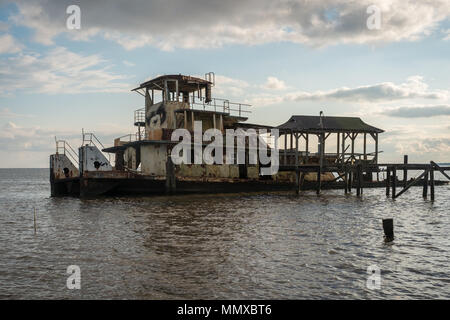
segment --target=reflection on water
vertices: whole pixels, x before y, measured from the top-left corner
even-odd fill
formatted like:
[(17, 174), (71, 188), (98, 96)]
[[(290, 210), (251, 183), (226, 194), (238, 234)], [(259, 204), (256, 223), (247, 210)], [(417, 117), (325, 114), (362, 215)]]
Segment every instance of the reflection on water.
[[(326, 191), (318, 198), (313, 191), (296, 196), (291, 193), (235, 195), (185, 196), (135, 198), (130, 197), (83, 200), (71, 198), (49, 198), (48, 171), (44, 169), (0, 169), (0, 298), (77, 298), (200, 299), (327, 298), (344, 299), (361, 298), (450, 298), (450, 249), (449, 186), (436, 187), (436, 202), (432, 203), (421, 198), (421, 189), (415, 187), (395, 201), (384, 196), (384, 189), (365, 189), (363, 199), (344, 195), (342, 191)], [(366, 289), (367, 267), (373, 263), (381, 268), (382, 282), (380, 291)], [(81, 290), (67, 290), (66, 285), (66, 267), (77, 264), (81, 269)], [(381, 218), (394, 217), (396, 239), (393, 245), (384, 245)], [(37, 235), (33, 229), (33, 206), (37, 211)]]

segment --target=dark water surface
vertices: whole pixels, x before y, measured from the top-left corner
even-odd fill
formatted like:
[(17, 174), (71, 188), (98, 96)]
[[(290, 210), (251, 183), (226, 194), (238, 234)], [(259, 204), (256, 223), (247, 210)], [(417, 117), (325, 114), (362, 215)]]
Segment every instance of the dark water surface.
[[(265, 194), (155, 197), (135, 198), (131, 197), (84, 200), (72, 198), (49, 198), (48, 169), (0, 169), (0, 298), (38, 299), (71, 298), (153, 299), (172, 298), (231, 299), (334, 298), (338, 299), (367, 298), (450, 298), (450, 186), (436, 186), (436, 201), (423, 200), (420, 188), (413, 188), (395, 201), (386, 197), (383, 189), (365, 189), (363, 198), (359, 199), (354, 195), (345, 196), (343, 190), (325, 191), (318, 198), (313, 191), (296, 196), (291, 193)], [(393, 245), (384, 245), (381, 218), (394, 217), (396, 239)], [(81, 269), (81, 290), (69, 290), (66, 286), (68, 265), (78, 265)], [(366, 287), (368, 265), (377, 265), (381, 270), (381, 290), (371, 290)], [(37, 213), (37, 235), (33, 228), (33, 206)]]

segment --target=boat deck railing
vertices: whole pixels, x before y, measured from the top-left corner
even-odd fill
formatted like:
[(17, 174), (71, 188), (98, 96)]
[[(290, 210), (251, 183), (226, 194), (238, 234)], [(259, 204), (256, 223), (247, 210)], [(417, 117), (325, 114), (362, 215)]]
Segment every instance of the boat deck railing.
[(196, 98), (193, 94), (192, 96), (189, 96), (189, 103), (192, 109), (197, 110), (208, 110), (216, 112), (222, 112), (230, 115), (242, 117), (244, 113), (251, 113), (251, 111), (245, 109), (252, 106), (251, 105), (242, 103), (231, 102), (227, 99), (216, 98), (212, 98), (211, 101), (207, 102), (205, 97)]
[[(82, 146), (88, 145), (89, 146), (94, 146), (101, 151), (101, 150), (105, 149), (105, 147), (101, 142), (95, 135), (94, 133), (90, 133), (84, 132), (84, 128), (82, 131), (82, 140), (83, 138)], [(108, 152), (106, 155), (111, 165), (111, 156)], [(103, 151), (102, 153), (105, 155), (105, 154)]]
[(56, 150), (56, 154), (63, 154), (65, 155), (78, 166), (79, 164), (79, 159), (78, 152), (76, 152), (66, 140), (58, 140), (55, 135)]

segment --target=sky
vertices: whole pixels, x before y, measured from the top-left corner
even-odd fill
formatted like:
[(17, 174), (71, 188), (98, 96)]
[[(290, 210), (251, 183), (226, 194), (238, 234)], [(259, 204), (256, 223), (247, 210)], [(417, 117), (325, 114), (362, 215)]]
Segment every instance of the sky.
[[(319, 115), (320, 110), (327, 116), (355, 116), (370, 124), (386, 131), (379, 136), (380, 162), (400, 162), (407, 153), (411, 162), (450, 162), (450, 2), (446, 0), (413, 1), (409, 0), (325, 0), (321, 1), (301, 0), (278, 1), (272, 0), (226, 1), (219, 0), (95, 1), (36, 0), (18, 1), (0, 0), (0, 168), (48, 167), (49, 155), (55, 151), (55, 137), (68, 140), (75, 148), (81, 144), (81, 130), (95, 133), (106, 146), (112, 145), (114, 138), (137, 131), (133, 124), (133, 111), (144, 106), (143, 98), (130, 90), (146, 80), (162, 74), (183, 74), (202, 77), (211, 70), (216, 76), (213, 97), (251, 104), (248, 122), (270, 125), (278, 125), (288, 120), (291, 115)], [(66, 9), (72, 4), (80, 8), (79, 29), (75, 28), (74, 11)], [(375, 148), (369, 141), (368, 151)]]

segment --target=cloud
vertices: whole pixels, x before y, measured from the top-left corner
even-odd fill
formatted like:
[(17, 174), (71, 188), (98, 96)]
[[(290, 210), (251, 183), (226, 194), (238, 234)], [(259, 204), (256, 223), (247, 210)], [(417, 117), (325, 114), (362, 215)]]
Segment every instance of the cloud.
[[(215, 85), (213, 93), (217, 97), (225, 98), (230, 97), (242, 97), (244, 94), (246, 89), (250, 87), (249, 83), (243, 80), (233, 78), (221, 75), (215, 75)], [(197, 74), (197, 77), (203, 78), (203, 77)]]
[[(65, 0), (18, 0), (19, 13), (12, 20), (17, 24), (26, 26), (35, 30), (35, 40), (45, 44), (51, 44), (56, 36), (63, 33), (75, 39), (87, 39), (99, 35), (116, 42), (129, 50), (149, 45), (165, 50), (172, 50), (176, 48), (212, 48), (232, 44), (252, 45), (277, 42), (301, 43), (313, 46), (322, 46), (346, 43), (384, 43), (402, 41), (413, 41), (428, 35), (436, 29), (440, 23), (450, 16), (450, 7), (447, 0), (416, 1), (412, 0), (324, 0), (320, 1), (298, 0), (284, 0), (276, 1), (268, 0), (228, 1), (216, 0), (204, 1), (190, 0), (176, 1), (156, 0), (152, 1), (140, 0), (113, 3), (107, 0), (85, 1), (76, 1), (81, 9), (81, 30), (67, 30), (64, 23), (67, 18), (66, 9), (73, 1)], [(381, 30), (369, 30), (366, 23), (369, 16), (366, 11), (370, 5), (377, 5), (381, 11)]]
[(104, 60), (98, 55), (81, 55), (70, 51), (62, 47), (57, 47), (43, 55), (35, 53), (21, 53), (6, 59), (0, 60), (0, 95), (6, 95), (18, 90), (24, 90), (34, 93), (46, 93), (50, 94), (63, 93), (67, 93), (71, 94), (78, 93), (105, 92), (120, 92), (127, 91), (131, 86), (123, 82), (125, 77), (112, 73)]
[(0, 118), (28, 118), (33, 117), (33, 115), (27, 114), (18, 114), (13, 112), (8, 108), (4, 108), (0, 109)]
[(394, 117), (407, 118), (433, 117), (438, 116), (450, 116), (450, 105), (434, 105), (430, 106), (423, 106), (401, 107), (388, 110), (382, 113), (388, 116)]
[(268, 89), (279, 90), (283, 90), (288, 88), (284, 82), (285, 81), (280, 80), (275, 77), (271, 76), (268, 76), (266, 82), (263, 86), (264, 88)]
[(414, 76), (407, 79), (406, 83), (398, 84), (390, 82), (386, 82), (372, 85), (368, 85), (351, 88), (344, 87), (323, 92), (316, 92), (312, 93), (302, 92), (289, 96), (293, 100), (314, 100), (333, 99), (347, 101), (382, 101), (391, 100), (414, 99), (418, 98), (427, 99), (446, 99), (448, 96), (448, 91), (438, 90), (432, 91), (428, 90), (428, 85), (424, 82), (422, 77), (418, 76)]
[(445, 31), (444, 30), (444, 34), (446, 34), (446, 36), (442, 39), (447, 41), (450, 40), (450, 29), (449, 29)]
[(289, 92), (281, 96), (268, 94), (256, 95), (250, 99), (254, 105), (265, 105), (293, 101), (313, 101), (332, 100), (350, 102), (378, 103), (383, 102), (388, 102), (400, 100), (418, 99), (447, 100), (450, 96), (450, 91), (446, 90), (430, 90), (428, 84), (426, 84), (421, 76), (412, 76), (407, 79), (406, 82), (398, 84), (391, 82), (386, 82), (369, 85), (360, 86), (352, 88), (345, 87), (322, 91), (309, 92), (303, 91), (297, 91)]
[[(23, 126), (11, 121), (9, 121), (0, 126), (0, 139), (1, 151), (9, 150), (10, 151), (25, 151), (48, 152), (48, 154), (54, 152), (55, 146), (55, 135), (60, 139), (64, 139), (68, 141), (75, 150), (81, 143), (81, 130), (65, 129), (63, 130), (43, 128), (39, 126)], [(130, 128), (108, 123), (99, 123), (96, 127), (95, 134), (105, 146), (111, 146), (114, 139), (125, 134)]]
[(412, 152), (420, 154), (438, 153), (445, 154), (450, 152), (450, 138), (444, 137), (440, 138), (430, 138), (409, 140), (398, 142), (396, 144), (397, 151), (401, 154), (407, 154)]
[(135, 64), (126, 60), (124, 60), (123, 63), (125, 66), (131, 67), (135, 66)]
[(0, 35), (0, 54), (7, 54), (20, 52), (22, 49), (22, 45), (15, 40), (11, 35), (7, 34), (2, 34), (4, 35)]
[(6, 23), (2, 21), (0, 21), (0, 32), (5, 32), (9, 30), (9, 25)]

